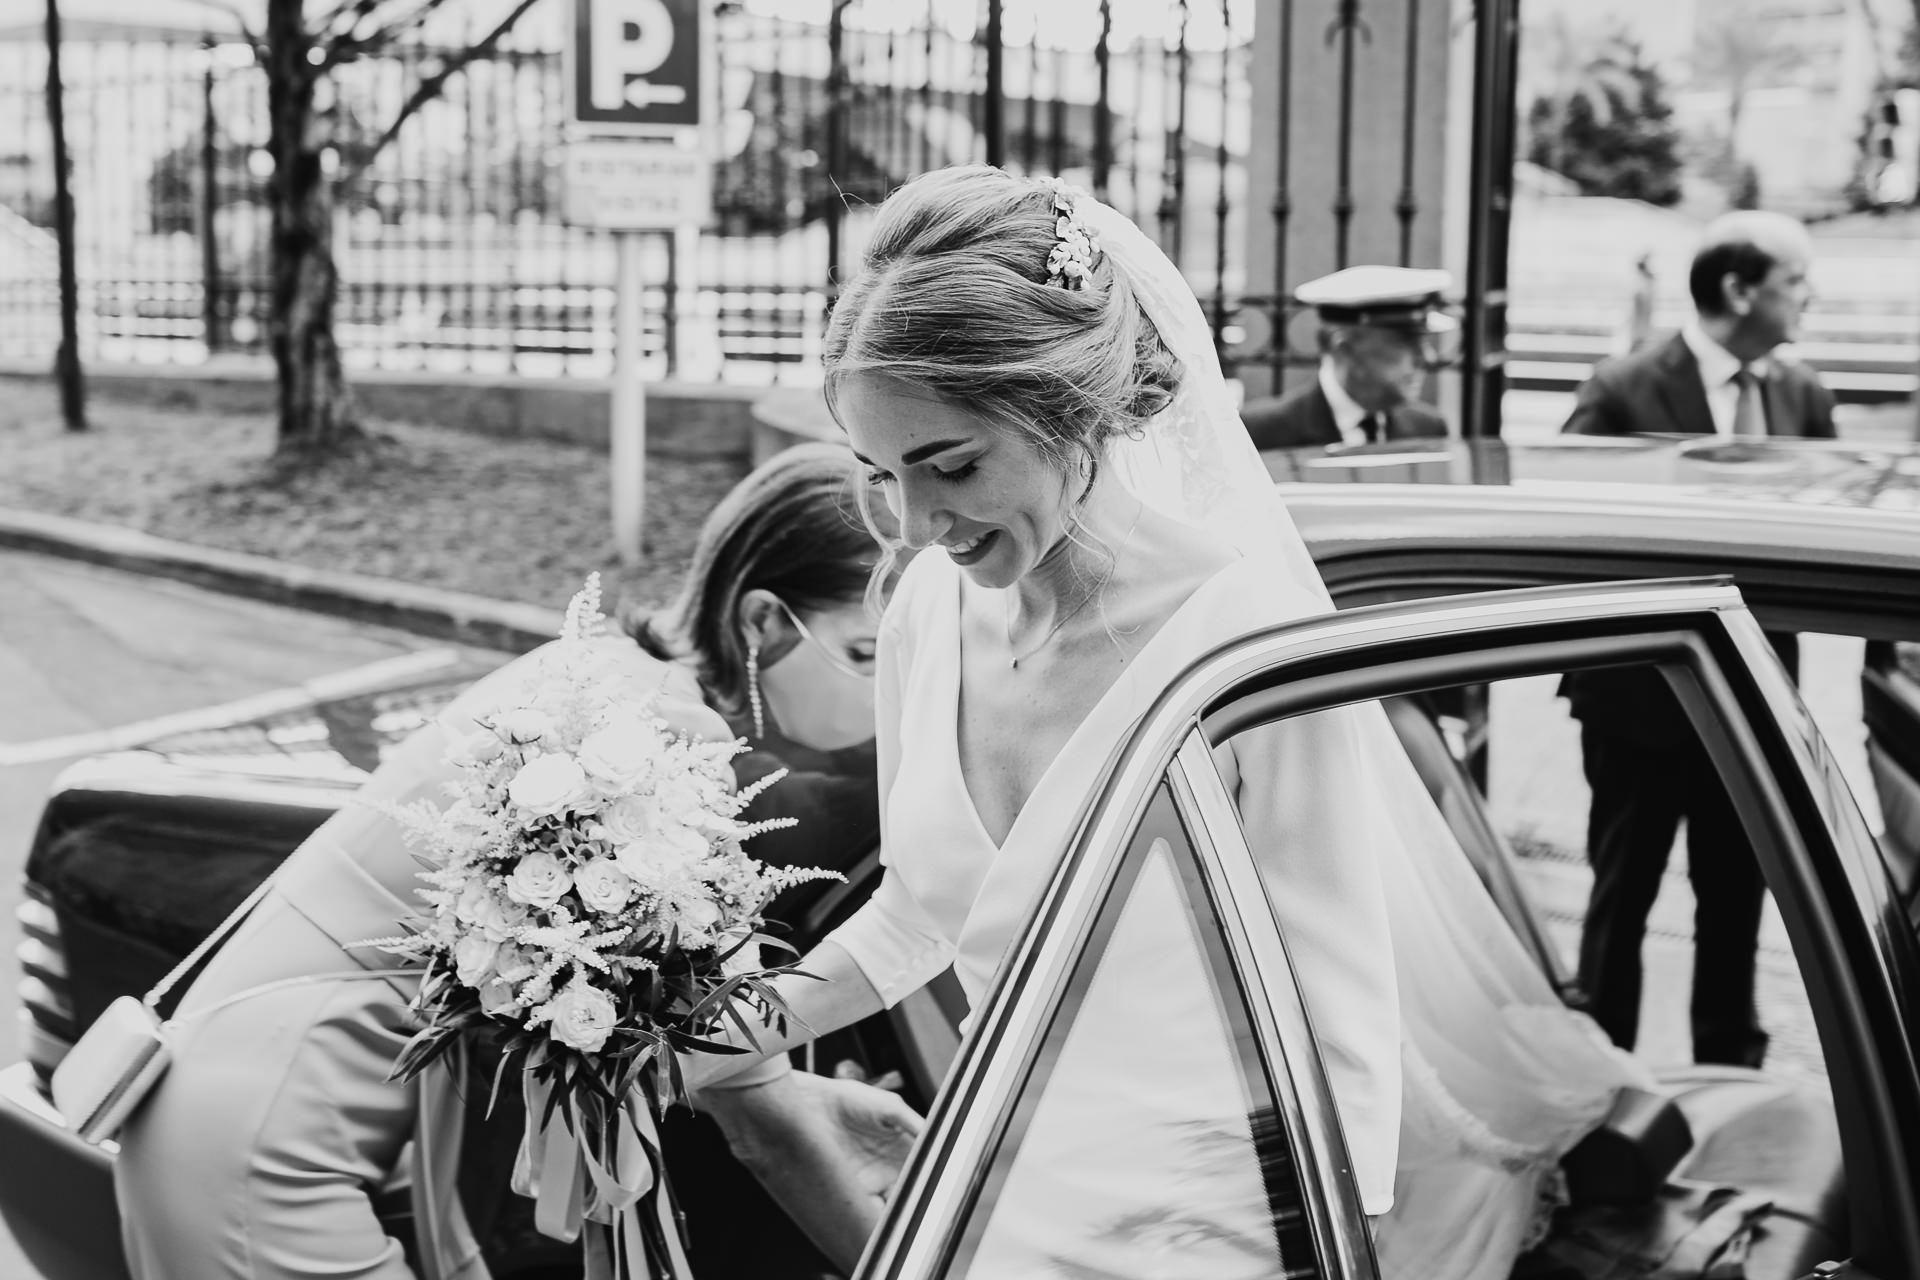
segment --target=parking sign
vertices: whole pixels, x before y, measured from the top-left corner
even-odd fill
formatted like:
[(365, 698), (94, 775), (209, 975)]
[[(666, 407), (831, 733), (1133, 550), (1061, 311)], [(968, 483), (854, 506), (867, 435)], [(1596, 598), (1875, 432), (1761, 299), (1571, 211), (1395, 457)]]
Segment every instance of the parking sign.
[(571, 123), (587, 132), (651, 132), (699, 127), (704, 123), (702, 69), (703, 11), (708, 0), (574, 0), (565, 73)]

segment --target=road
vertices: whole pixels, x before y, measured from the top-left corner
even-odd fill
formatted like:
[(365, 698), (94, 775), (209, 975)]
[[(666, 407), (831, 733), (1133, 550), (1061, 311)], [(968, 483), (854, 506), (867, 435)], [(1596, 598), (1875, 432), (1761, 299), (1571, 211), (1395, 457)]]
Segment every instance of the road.
[[(19, 940), (14, 914), (20, 875), (42, 798), (69, 759), (138, 737), (149, 723), (268, 694), (312, 680), (442, 647), (421, 638), (98, 568), (22, 554), (0, 552), (0, 935), (9, 975), (0, 979), (0, 1061), (14, 1061), (18, 1005), (10, 959)], [(0, 1229), (0, 1280), (32, 1280), (35, 1273)]]

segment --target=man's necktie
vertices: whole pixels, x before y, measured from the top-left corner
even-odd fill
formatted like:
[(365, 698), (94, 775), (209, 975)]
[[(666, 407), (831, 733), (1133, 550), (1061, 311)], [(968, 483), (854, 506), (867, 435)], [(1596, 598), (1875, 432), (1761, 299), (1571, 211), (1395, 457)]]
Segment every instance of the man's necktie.
[(1747, 365), (1742, 365), (1733, 380), (1738, 388), (1732, 434), (1736, 437), (1765, 437), (1768, 433), (1760, 377)]
[(1384, 435), (1382, 416), (1376, 412), (1369, 412), (1362, 417), (1360, 427), (1365, 439), (1369, 443), (1377, 442)]

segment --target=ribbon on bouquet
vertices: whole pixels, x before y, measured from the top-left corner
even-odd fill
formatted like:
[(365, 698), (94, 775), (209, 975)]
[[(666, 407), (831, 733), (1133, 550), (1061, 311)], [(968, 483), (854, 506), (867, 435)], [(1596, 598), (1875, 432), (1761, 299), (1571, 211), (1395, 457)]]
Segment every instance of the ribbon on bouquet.
[(649, 1101), (636, 1089), (615, 1107), (596, 1097), (581, 1095), (571, 1130), (558, 1113), (549, 1114), (552, 1089), (529, 1071), (522, 1077), (527, 1119), (511, 1182), (515, 1192), (535, 1199), (535, 1226), (543, 1234), (566, 1242), (584, 1238), (586, 1280), (687, 1280), (692, 1274), (660, 1163), (661, 1139)]

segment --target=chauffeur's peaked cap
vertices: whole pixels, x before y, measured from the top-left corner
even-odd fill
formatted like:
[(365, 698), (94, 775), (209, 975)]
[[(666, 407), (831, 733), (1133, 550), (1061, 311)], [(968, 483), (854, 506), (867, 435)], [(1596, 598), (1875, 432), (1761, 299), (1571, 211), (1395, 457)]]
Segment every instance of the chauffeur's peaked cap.
[(1296, 300), (1315, 309), (1324, 323), (1443, 332), (1455, 328), (1455, 320), (1441, 311), (1443, 297), (1454, 281), (1446, 270), (1364, 265), (1346, 268), (1300, 285), (1295, 292)]

